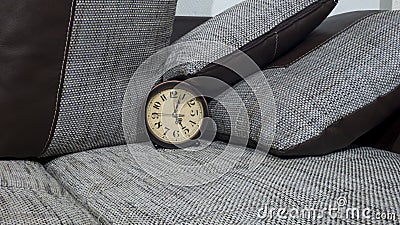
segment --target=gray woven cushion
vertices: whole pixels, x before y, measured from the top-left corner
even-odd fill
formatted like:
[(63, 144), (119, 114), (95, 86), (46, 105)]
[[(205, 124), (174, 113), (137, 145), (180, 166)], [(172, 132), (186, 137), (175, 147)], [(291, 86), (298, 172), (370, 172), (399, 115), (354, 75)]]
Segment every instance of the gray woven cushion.
[[(264, 0), (245, 0), (207, 21), (179, 39), (173, 44), (178, 44), (170, 56), (170, 60), (175, 61), (179, 60), (182, 64), (174, 68), (164, 75), (164, 79), (168, 80), (183, 76), (199, 75), (198, 72), (210, 75), (216, 75), (216, 73), (229, 72), (220, 68), (215, 68), (216, 65), (208, 65), (226, 56), (225, 63), (229, 64), (230, 61), (235, 62), (239, 61), (236, 56), (232, 54), (239, 49), (249, 55), (260, 67), (264, 66), (276, 58), (280, 56), (300, 41), (310, 32), (315, 29), (336, 5), (336, 1), (330, 0), (288, 0), (284, 1)], [(311, 16), (314, 19), (308, 20)], [(192, 46), (187, 43), (194, 43)], [(254, 72), (253, 68), (248, 68)], [(232, 56), (233, 60), (228, 58)], [(203, 47), (196, 46), (198, 44)]]
[[(375, 101), (382, 101), (381, 97), (393, 92), (399, 93), (400, 78), (399, 74), (400, 66), (400, 12), (394, 11), (379, 13), (368, 17), (358, 22), (324, 44), (315, 49), (285, 68), (266, 69), (264, 73), (272, 89), (275, 98), (277, 110), (277, 125), (275, 139), (272, 145), (275, 154), (288, 154), (298, 146), (311, 140), (317, 140), (327, 134), (326, 130), (335, 123), (364, 108)], [(224, 109), (220, 104), (213, 101), (210, 105), (210, 110), (218, 126), (218, 132), (222, 134), (230, 134), (230, 122)], [(250, 110), (250, 116), (252, 128), (250, 138), (255, 142), (268, 143), (267, 134), (260, 133), (259, 114), (257, 110)], [(250, 88), (243, 82), (234, 87), (249, 109), (257, 102)], [(392, 97), (391, 102), (383, 103), (374, 109), (379, 112), (363, 119), (364, 123), (372, 122), (370, 129), (375, 126), (374, 116), (385, 115), (384, 108), (394, 108), (399, 105), (397, 99)], [(306, 153), (299, 152), (295, 154), (323, 154), (337, 149), (333, 140), (333, 145), (324, 142), (326, 149), (312, 149)], [(346, 130), (330, 132), (336, 134), (338, 138), (347, 138), (351, 135), (356, 138), (366, 131), (356, 134), (345, 134)], [(224, 97), (229, 101), (232, 95), (225, 92)], [(348, 130), (353, 126), (359, 126), (360, 124), (347, 125)], [(256, 75), (250, 78), (254, 80), (259, 79)]]
[[(346, 207), (370, 208), (374, 213), (383, 212), (400, 213), (400, 171), (400, 159), (399, 155), (371, 148), (350, 148), (334, 154), (322, 157), (284, 160), (270, 156), (253, 172), (246, 176), (240, 172), (240, 163), (230, 172), (214, 182), (194, 187), (168, 185), (144, 172), (135, 161), (126, 146), (114, 147), (73, 154), (59, 158), (47, 164), (46, 168), (53, 175), (94, 214), (107, 224), (122, 224), (130, 222), (136, 224), (265, 224), (322, 224), (389, 224), (395, 222), (388, 220), (343, 218), (333, 219), (326, 217), (314, 220), (297, 218), (280, 219), (276, 216), (266, 220), (258, 219), (257, 214), (261, 208), (302, 208), (309, 207), (321, 210), (325, 207), (336, 207), (338, 199), (340, 204), (347, 200)], [(167, 153), (169, 159), (198, 165), (198, 160), (206, 155), (213, 159), (214, 155), (213, 150), (217, 151), (225, 145), (215, 142), (210, 150), (201, 157), (193, 157), (193, 153), (181, 154)], [(133, 145), (138, 152), (144, 149), (144, 145)]]
[(53, 178), (48, 174), (41, 164), (33, 162), (23, 161), (0, 161), (0, 224), (98, 224), (98, 221), (79, 203)]
[(48, 149), (42, 156), (48, 156), (87, 150), (102, 146), (110, 146), (124, 143), (121, 118), (123, 96), (129, 80), (140, 64), (148, 57), (168, 44), (172, 30), (172, 25), (175, 13), (176, 0), (160, 0), (156, 1), (140, 0), (77, 0), (74, 18), (74, 22), (71, 32), (70, 46), (67, 50), (67, 59), (65, 71), (65, 76), (60, 95), (61, 99), (58, 118), (56, 118), (54, 134)]

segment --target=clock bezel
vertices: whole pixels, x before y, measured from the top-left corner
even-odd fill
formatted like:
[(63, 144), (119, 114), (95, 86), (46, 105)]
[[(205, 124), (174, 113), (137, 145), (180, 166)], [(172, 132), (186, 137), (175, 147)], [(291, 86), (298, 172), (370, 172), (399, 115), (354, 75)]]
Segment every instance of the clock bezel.
[(176, 149), (179, 147), (184, 147), (182, 148), (194, 146), (200, 144), (197, 140), (201, 135), (201, 131), (206, 125), (204, 121), (203, 122), (198, 130), (195, 135), (191, 138), (179, 143), (168, 143), (159, 138), (152, 130), (149, 126), (147, 119), (148, 107), (150, 100), (161, 92), (166, 90), (173, 89), (179, 85), (179, 89), (182, 89), (191, 93), (196, 96), (196, 100), (202, 105), (203, 109), (203, 119), (209, 117), (208, 104), (205, 98), (200, 91), (188, 83), (183, 81), (175, 80), (170, 80), (172, 81), (167, 81), (159, 84), (153, 87), (148, 96), (146, 101), (145, 108), (145, 122), (147, 131), (151, 141), (155, 144), (155, 147), (160, 147), (168, 149)]

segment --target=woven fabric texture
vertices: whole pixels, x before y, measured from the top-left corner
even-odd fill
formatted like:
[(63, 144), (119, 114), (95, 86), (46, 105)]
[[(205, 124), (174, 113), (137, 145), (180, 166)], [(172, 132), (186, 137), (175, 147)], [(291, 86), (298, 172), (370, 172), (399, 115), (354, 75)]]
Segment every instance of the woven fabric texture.
[[(280, 219), (277, 215), (263, 219), (258, 217), (261, 208), (280, 208), (295, 209), (313, 208), (320, 210), (326, 207), (337, 207), (338, 200), (345, 199), (345, 207), (370, 208), (372, 213), (387, 212), (400, 214), (400, 185), (400, 157), (396, 154), (371, 148), (353, 147), (334, 154), (322, 157), (283, 160), (272, 156), (267, 156), (262, 164), (253, 172), (246, 175), (239, 172), (240, 164), (221, 178), (211, 183), (195, 187), (169, 185), (149, 175), (140, 168), (125, 145), (73, 154), (61, 157), (46, 165), (47, 170), (57, 179), (78, 199), (105, 224), (271, 224), (395, 224), (396, 221), (388, 220), (339, 217), (335, 219), (324, 215), (320, 218), (311, 218), (305, 217)], [(176, 154), (175, 159), (198, 164), (197, 158), (189, 154)], [(215, 143), (212, 148), (225, 146), (221, 143)], [(143, 145), (135, 145), (139, 152)], [(211, 150), (207, 155), (214, 157)]]
[[(392, 91), (400, 84), (399, 72), (400, 68), (400, 12), (394, 11), (389, 11), (370, 16), (350, 27), (326, 43), (298, 60), (286, 68), (267, 69), (264, 73), (272, 89), (275, 98), (277, 110), (277, 125), (275, 139), (272, 144), (272, 148), (282, 151), (296, 146), (322, 134), (330, 125)], [(218, 126), (218, 132), (224, 134), (230, 134), (230, 122), (224, 109), (220, 104), (213, 102), (210, 106), (210, 111)], [(257, 102), (250, 88), (243, 81), (234, 88), (249, 108)], [(259, 130), (259, 123), (252, 123), (252, 131), (250, 135), (253, 141), (269, 142), (262, 137), (266, 135), (255, 133)], [(260, 122), (258, 110), (250, 110), (250, 119)], [(230, 93), (225, 93), (226, 98), (230, 97)], [(250, 79), (257, 79), (255, 76)]]
[(46, 171), (41, 164), (33, 162), (23, 161), (0, 161), (0, 224), (98, 224), (97, 220), (79, 203), (50, 175)]
[[(264, 0), (247, 0), (234, 6), (204, 23), (176, 41), (175, 44), (202, 41), (201, 45), (204, 45), (204, 49), (208, 49), (207, 45), (216, 45), (219, 47), (205, 51), (199, 51), (199, 48), (195, 43), (192, 50), (190, 45), (185, 45), (184, 49), (179, 44), (171, 54), (171, 58), (174, 62), (177, 58), (181, 60), (182, 65), (174, 68), (164, 75), (164, 79), (168, 80), (174, 77), (179, 76), (192, 75), (198, 72), (210, 63), (230, 54), (268, 32), (287, 19), (293, 16), (313, 3), (318, 2), (318, 0), (288, 0), (284, 1)], [(207, 61), (200, 61), (197, 59), (204, 59)]]
[(66, 65), (65, 79), (63, 85), (59, 113), (53, 138), (48, 149), (42, 156), (49, 156), (81, 151), (100, 147), (117, 145), (124, 143), (121, 121), (122, 102), (126, 87), (134, 72), (143, 61), (155, 52), (169, 44), (175, 12), (176, 0), (160, 0), (156, 1), (140, 0), (133, 1), (127, 0), (77, 0), (70, 43)]

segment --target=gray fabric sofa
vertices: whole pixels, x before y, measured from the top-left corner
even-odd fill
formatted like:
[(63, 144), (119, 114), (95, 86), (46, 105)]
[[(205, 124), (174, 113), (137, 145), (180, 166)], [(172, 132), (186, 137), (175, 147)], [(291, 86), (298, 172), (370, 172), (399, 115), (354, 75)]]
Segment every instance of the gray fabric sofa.
[[(86, 208), (102, 223), (123, 224), (127, 223), (142, 224), (370, 224), (395, 224), (399, 221), (347, 216), (343, 209), (359, 207), (360, 213), (365, 209), (371, 209), (371, 213), (388, 212), (398, 214), (400, 202), (398, 197), (400, 180), (398, 169), (400, 160), (397, 154), (366, 147), (352, 147), (338, 153), (322, 157), (284, 160), (270, 156), (249, 176), (240, 172), (240, 165), (217, 181), (197, 187), (183, 187), (166, 184), (144, 172), (132, 158), (125, 145), (64, 156), (45, 165), (46, 169)], [(317, 210), (339, 208), (336, 218), (329, 216), (328, 211), (315, 213), (315, 217), (300, 216), (291, 218), (286, 211), (279, 216), (277, 208), (305, 210), (310, 209)], [(194, 160), (191, 155), (181, 155), (182, 160)], [(262, 216), (266, 208), (267, 215)], [(269, 215), (268, 210), (275, 210)], [(135, 148), (142, 148), (138, 144)]]
[[(238, 163), (231, 171), (215, 181), (201, 186), (179, 186), (163, 182), (144, 171), (131, 155), (131, 149), (140, 150), (147, 147), (143, 144), (121, 145), (110, 147), (96, 148), (92, 150), (37, 160), (0, 160), (0, 224), (214, 224), (400, 224), (400, 155), (373, 147), (372, 143), (357, 144), (325, 156), (284, 159), (269, 155), (263, 161), (258, 168), (249, 174), (242, 172), (246, 165)], [(200, 156), (193, 152), (184, 152), (177, 154), (162, 153), (166, 158), (190, 165), (200, 165), (202, 160), (216, 157), (226, 143), (216, 141)], [(207, 19), (205, 18), (177, 18), (175, 25), (174, 40)], [(254, 153), (249, 147), (244, 155)], [(226, 162), (233, 160), (227, 157)]]
[[(0, 161), (2, 181), (0, 191), (1, 206), (0, 217), (0, 224), (175, 224), (398, 224), (398, 218), (392, 216), (400, 214), (399, 184), (400, 180), (399, 172), (400, 160), (398, 154), (367, 147), (350, 147), (340, 152), (325, 156), (284, 160), (270, 155), (250, 176), (240, 172), (240, 165), (217, 181), (197, 187), (181, 187), (164, 183), (148, 174), (135, 162), (126, 146), (117, 146), (68, 155), (53, 160), (43, 165), (35, 162), (23, 161)], [(194, 156), (182, 154), (180, 160), (192, 162)], [(224, 143), (216, 143), (212, 148), (216, 149)], [(311, 214), (302, 214), (301, 210), (305, 210)], [(143, 148), (139, 143), (134, 148)], [(281, 208), (288, 211), (277, 212)], [(298, 216), (293, 210), (299, 210)], [(348, 209), (356, 210), (349, 213)], [(333, 214), (329, 214), (329, 208)]]

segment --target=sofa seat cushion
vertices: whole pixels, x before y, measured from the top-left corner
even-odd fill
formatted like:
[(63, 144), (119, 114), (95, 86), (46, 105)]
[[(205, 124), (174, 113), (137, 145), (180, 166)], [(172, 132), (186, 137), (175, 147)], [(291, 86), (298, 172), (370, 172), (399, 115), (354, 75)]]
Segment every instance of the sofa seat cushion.
[(80, 204), (53, 178), (46, 171), (41, 164), (35, 162), (23, 161), (0, 161), (0, 224), (98, 224), (97, 220)]
[[(183, 186), (167, 184), (146, 173), (135, 160), (127, 146), (118, 146), (77, 153), (57, 158), (46, 165), (46, 169), (96, 216), (105, 224), (123, 224), (127, 223), (140, 224), (304, 224), (360, 224), (373, 223), (384, 224), (394, 222), (390, 220), (356, 218), (331, 218), (325, 215), (320, 218), (281, 218), (273, 213), (271, 217), (263, 215), (264, 209), (280, 208), (301, 210), (310, 207), (320, 210), (329, 207), (337, 207), (338, 202), (346, 207), (365, 209), (370, 208), (372, 213), (387, 212), (400, 214), (400, 170), (400, 157), (396, 154), (367, 147), (354, 147), (323, 157), (313, 157), (298, 159), (281, 159), (268, 155), (257, 169), (246, 175), (236, 167), (216, 181), (198, 186)], [(182, 154), (169, 155), (169, 159), (187, 163), (191, 160), (196, 163), (201, 162), (191, 152), (186, 155)], [(215, 143), (211, 146), (217, 153), (224, 144)], [(145, 145), (138, 144), (131, 147), (144, 150)], [(213, 158), (212, 151), (205, 151), (202, 158), (208, 154)]]

